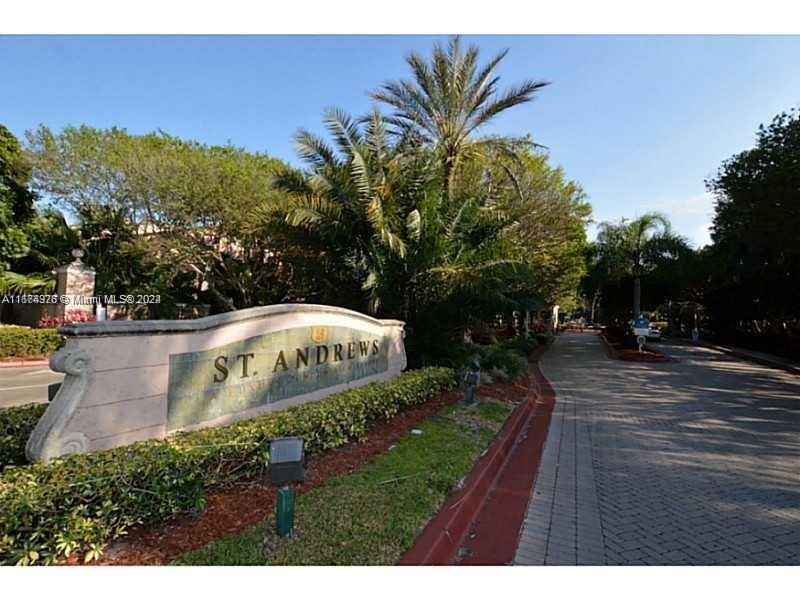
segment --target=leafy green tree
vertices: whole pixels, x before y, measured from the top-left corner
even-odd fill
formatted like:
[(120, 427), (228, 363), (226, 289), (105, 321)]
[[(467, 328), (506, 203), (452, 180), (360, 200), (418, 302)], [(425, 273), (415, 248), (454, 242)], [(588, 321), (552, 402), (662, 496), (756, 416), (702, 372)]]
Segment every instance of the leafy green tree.
[(27, 255), (30, 249), (30, 239), (28, 227), (35, 215), (34, 201), (35, 197), (28, 186), (31, 168), (16, 137), (4, 126), (0, 124), (0, 293), (11, 291), (20, 291), (25, 292), (46, 289), (52, 285), (52, 278), (45, 274), (34, 274), (13, 269), (12, 265)]
[[(796, 241), (800, 227), (800, 112), (793, 110), (778, 115), (767, 125), (759, 126), (755, 147), (737, 154), (724, 162), (715, 177), (706, 183), (716, 200), (710, 260), (712, 264), (707, 303), (716, 328), (721, 332), (738, 331), (761, 337), (775, 336), (782, 345), (788, 337), (800, 335), (800, 246)], [(800, 343), (795, 342), (795, 351), (800, 351)]]
[(446, 48), (436, 44), (429, 61), (414, 51), (406, 58), (414, 78), (384, 83), (371, 97), (390, 106), (394, 110), (388, 121), (395, 126), (405, 135), (410, 135), (421, 141), (434, 151), (442, 166), (442, 178), (448, 199), (452, 196), (453, 178), (461, 160), (468, 153), (496, 143), (497, 138), (475, 137), (478, 130), (504, 111), (532, 100), (537, 92), (549, 84), (539, 81), (528, 80), (501, 93), (498, 89), (499, 78), (495, 71), (509, 51), (501, 52), (484, 65), (478, 66), (479, 48), (475, 45), (463, 48), (458, 36), (451, 38)]
[[(220, 311), (279, 301), (287, 297), (285, 266), (275, 245), (255, 230), (256, 213), (265, 204), (275, 200), (270, 182), (280, 162), (262, 154), (254, 154), (232, 146), (211, 146), (179, 139), (161, 132), (137, 136), (117, 128), (103, 130), (81, 125), (54, 132), (44, 126), (28, 134), (28, 144), (33, 163), (33, 185), (88, 229), (84, 237), (88, 263), (106, 270), (97, 281), (111, 293), (132, 293), (143, 288), (167, 295), (177, 287), (185, 290), (185, 278), (194, 278), (193, 290), (180, 301), (207, 301)], [(151, 286), (142, 275), (149, 272)]]

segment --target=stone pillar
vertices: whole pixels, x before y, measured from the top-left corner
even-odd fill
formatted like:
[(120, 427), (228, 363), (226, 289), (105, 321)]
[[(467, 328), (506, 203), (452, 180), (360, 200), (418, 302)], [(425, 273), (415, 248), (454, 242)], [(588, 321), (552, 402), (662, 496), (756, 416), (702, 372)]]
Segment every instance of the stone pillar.
[(95, 270), (82, 263), (83, 250), (72, 250), (72, 254), (75, 259), (72, 263), (56, 268), (56, 294), (60, 296), (66, 296), (68, 303), (62, 302), (56, 305), (55, 316), (68, 320), (87, 320), (94, 316), (94, 305), (90, 301), (94, 298), (95, 276)]
[(560, 305), (553, 305), (549, 325), (550, 330), (554, 335), (558, 333), (558, 327), (559, 311)]

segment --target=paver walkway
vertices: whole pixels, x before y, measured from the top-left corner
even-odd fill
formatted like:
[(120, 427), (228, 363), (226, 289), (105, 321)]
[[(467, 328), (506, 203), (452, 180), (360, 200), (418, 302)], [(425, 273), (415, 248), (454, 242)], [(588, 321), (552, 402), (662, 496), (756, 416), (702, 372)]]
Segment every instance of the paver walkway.
[(516, 564), (654, 564), (659, 565), (710, 564), (800, 564), (800, 378), (781, 370), (760, 366), (705, 348), (664, 344), (664, 349), (680, 361), (673, 363), (630, 363), (608, 359), (597, 335), (570, 333), (560, 336), (543, 360), (542, 369), (557, 391), (556, 407), (515, 557)]

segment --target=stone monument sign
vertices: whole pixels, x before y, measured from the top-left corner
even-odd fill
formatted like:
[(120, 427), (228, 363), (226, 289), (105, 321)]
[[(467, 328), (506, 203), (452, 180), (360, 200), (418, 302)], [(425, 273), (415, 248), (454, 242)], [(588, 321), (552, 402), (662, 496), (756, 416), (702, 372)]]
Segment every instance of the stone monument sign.
[(192, 320), (172, 321), (107, 321), (69, 325), (59, 329), (68, 340), (50, 359), (52, 370), (67, 373), (63, 384), (26, 444), (29, 459), (45, 461), (64, 454), (101, 450), (151, 438), (161, 438), (178, 431), (220, 425), (321, 398), (341, 390), (397, 376), (406, 366), (402, 321), (380, 320), (346, 309), (320, 305), (286, 304), (241, 310)]

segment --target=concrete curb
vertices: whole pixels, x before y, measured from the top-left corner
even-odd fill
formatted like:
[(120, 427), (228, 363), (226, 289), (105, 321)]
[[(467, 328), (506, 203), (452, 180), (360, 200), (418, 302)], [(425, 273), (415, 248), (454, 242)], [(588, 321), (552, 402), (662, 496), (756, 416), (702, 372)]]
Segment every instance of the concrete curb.
[[(529, 430), (538, 413), (536, 409), (541, 401), (541, 372), (534, 366), (533, 377), (526, 400), (521, 403), (509, 417), (498, 435), (467, 476), (460, 489), (450, 496), (438, 513), (431, 519), (411, 547), (399, 561), (398, 565), (450, 565), (454, 564), (471, 528), (492, 497), (498, 492), (509, 492), (499, 484), (510, 463), (517, 471), (519, 464), (511, 464), (516, 446), (527, 437), (520, 434)], [(513, 559), (519, 532), (532, 488), (532, 482), (522, 483), (524, 498), (520, 498), (517, 489), (510, 492), (517, 496), (522, 509), (517, 523), (507, 523), (501, 532), (497, 530), (498, 523), (494, 523), (493, 535), (500, 541), (501, 549), (493, 549), (488, 557), (484, 553), (476, 557), (480, 564), (506, 564), (506, 553)], [(526, 474), (533, 478), (539, 457), (524, 456), (526, 463)], [(539, 445), (539, 455), (544, 444), (542, 438)], [(489, 536), (481, 536), (481, 540), (486, 540)]]
[(45, 366), (49, 366), (49, 359), (21, 359), (17, 360), (5, 361), (0, 361), (0, 369), (5, 368), (17, 368), (24, 367)]
[(556, 400), (555, 391), (538, 366), (533, 367), (536, 380), (535, 404), (506, 461), (496, 479), (494, 487), (476, 516), (473, 526), (460, 551), (465, 556), (456, 559), (460, 565), (509, 565), (513, 564), (538, 470), (540, 465)]
[(617, 349), (613, 347), (613, 346), (603, 333), (598, 334), (602, 341), (607, 355), (610, 359), (623, 361), (624, 362), (644, 364), (656, 364), (668, 362), (678, 362), (678, 359), (663, 351), (655, 348), (651, 345), (645, 343), (644, 348), (650, 352), (657, 355), (664, 360), (633, 360), (621, 357)]

